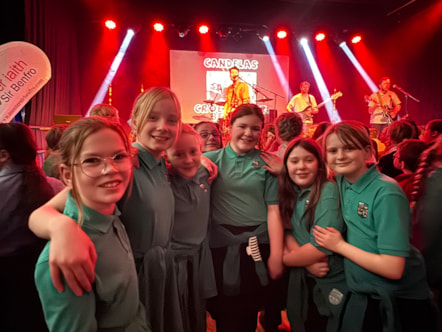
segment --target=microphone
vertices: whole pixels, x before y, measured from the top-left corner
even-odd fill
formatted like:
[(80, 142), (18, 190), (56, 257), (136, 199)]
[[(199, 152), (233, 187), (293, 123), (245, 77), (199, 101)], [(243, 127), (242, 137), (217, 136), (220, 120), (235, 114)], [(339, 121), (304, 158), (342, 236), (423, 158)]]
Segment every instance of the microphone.
[(396, 84), (393, 84), (392, 87), (404, 93), (405, 93), (403, 89)]

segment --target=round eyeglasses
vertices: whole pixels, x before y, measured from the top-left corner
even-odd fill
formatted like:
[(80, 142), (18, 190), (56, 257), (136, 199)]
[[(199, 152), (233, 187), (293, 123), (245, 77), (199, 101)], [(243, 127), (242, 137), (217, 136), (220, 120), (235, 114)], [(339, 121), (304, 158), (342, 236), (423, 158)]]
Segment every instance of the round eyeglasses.
[(105, 174), (108, 163), (113, 167), (119, 171), (127, 171), (133, 166), (132, 162), (132, 158), (130, 154), (126, 153), (117, 153), (112, 157), (108, 157), (104, 158), (96, 156), (92, 156), (85, 159), (78, 163), (72, 164), (75, 166), (79, 166), (82, 172), (87, 176), (94, 178), (100, 177), (100, 176)]
[(209, 135), (211, 135), (215, 138), (216, 138), (220, 137), (220, 133), (216, 130), (211, 132), (207, 131), (202, 131), (199, 133), (201, 137), (201, 138), (205, 139), (209, 137)]

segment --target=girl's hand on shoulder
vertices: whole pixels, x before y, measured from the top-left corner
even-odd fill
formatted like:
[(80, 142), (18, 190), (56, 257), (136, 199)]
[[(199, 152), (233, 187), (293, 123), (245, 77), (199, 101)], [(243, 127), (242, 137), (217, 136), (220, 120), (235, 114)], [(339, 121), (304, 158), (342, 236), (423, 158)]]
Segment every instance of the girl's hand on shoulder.
[(274, 176), (278, 176), (281, 172), (283, 168), (283, 161), (277, 156), (271, 153), (267, 152), (261, 152), (261, 157), (267, 165), (263, 166), (266, 170), (267, 170)]
[(280, 278), (282, 275), (284, 271), (284, 266), (282, 262), (282, 257), (281, 257), (277, 255), (273, 255), (271, 254), (267, 262), (267, 265), (270, 277), (274, 280)]
[(210, 160), (210, 159), (205, 156), (201, 156), (201, 165), (205, 167), (208, 171), (209, 173), (209, 183), (212, 183), (216, 178), (218, 174), (218, 169), (217, 165)]
[(64, 289), (60, 276), (60, 272), (63, 275), (64, 279), (73, 292), (78, 296), (82, 295), (84, 291), (91, 291), (95, 276), (95, 265), (97, 257), (94, 245), (90, 239), (75, 221), (66, 216), (60, 216), (65, 220), (60, 220), (60, 226), (55, 230), (51, 238), (49, 258), (49, 263), (51, 278), (55, 288), (62, 293)]
[(340, 246), (345, 243), (341, 233), (336, 229), (331, 227), (323, 228), (317, 225), (313, 229), (313, 234), (317, 243), (321, 246), (327, 249), (335, 252), (340, 253)]

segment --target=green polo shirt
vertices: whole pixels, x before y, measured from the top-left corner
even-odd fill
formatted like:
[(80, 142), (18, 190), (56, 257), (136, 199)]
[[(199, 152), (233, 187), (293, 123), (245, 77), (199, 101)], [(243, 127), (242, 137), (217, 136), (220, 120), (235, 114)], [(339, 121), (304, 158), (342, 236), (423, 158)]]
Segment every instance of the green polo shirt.
[(205, 153), (204, 155), (214, 162), (218, 167), (218, 176), (212, 185), (212, 197), (211, 204), (212, 221), (217, 224), (225, 224), (235, 226), (255, 226), (267, 222), (267, 205), (278, 205), (277, 178), (271, 175), (267, 170), (262, 167), (266, 164), (261, 157), (261, 150), (253, 149), (244, 154), (238, 154), (231, 149), (230, 144), (222, 149)]
[(424, 267), (422, 257), (409, 243), (409, 237), (411, 226), (411, 218), (408, 200), (397, 182), (380, 173), (374, 164), (369, 170), (352, 185), (342, 176), (337, 176), (337, 182), (339, 189), (344, 220), (347, 226), (347, 240), (350, 244), (372, 253), (406, 257), (406, 264), (403, 276), (400, 280), (391, 280), (370, 272), (347, 259), (344, 260), (347, 283), (352, 291), (363, 291), (367, 289), (383, 289), (393, 293), (396, 297), (415, 299), (428, 299), (428, 288), (426, 284)]
[(313, 229), (316, 224), (324, 228), (328, 227), (332, 227), (342, 232), (344, 231), (344, 224), (341, 213), (339, 203), (338, 189), (335, 183), (327, 182), (323, 185), (320, 198), (315, 208), (314, 215), (315, 216), (312, 228), (308, 231), (309, 218), (304, 214), (310, 198), (311, 191), (311, 187), (301, 191), (296, 185), (295, 188), (298, 194), (297, 200), (291, 221), (293, 228), (293, 235), (300, 246), (310, 243), (319, 250), (331, 256), (334, 253), (318, 245), (313, 235)]
[(127, 230), (135, 257), (142, 257), (151, 248), (155, 246), (167, 247), (170, 241), (174, 217), (175, 206), (173, 193), (169, 182), (164, 159), (156, 160), (150, 153), (137, 143), (133, 145), (139, 149), (138, 153), (139, 167), (134, 169), (134, 179), (130, 194), (125, 196), (118, 204), (122, 214), (121, 219)]
[[(84, 219), (82, 228), (94, 243), (97, 254), (97, 260), (95, 270), (95, 280), (92, 292), (86, 292), (81, 296), (77, 296), (73, 293), (68, 285), (64, 282), (64, 292), (60, 293), (53, 286), (50, 275), (49, 264), (49, 256), (50, 242), (46, 245), (37, 262), (35, 273), (35, 280), (44, 312), (46, 322), (50, 331), (76, 332), (81, 331), (99, 331), (103, 329), (112, 329), (112, 331), (123, 331), (135, 319), (139, 305), (138, 284), (134, 261), (128, 237), (117, 213), (110, 215), (103, 215), (83, 205)], [(78, 219), (78, 211), (70, 192), (65, 207), (64, 214), (76, 220)]]
[(172, 237), (172, 241), (177, 243), (195, 245), (200, 245), (206, 239), (208, 230), (210, 203), (210, 186), (208, 182), (209, 175), (206, 169), (201, 165), (193, 179), (186, 179), (177, 174), (171, 175), (170, 178), (175, 200), (175, 217)]

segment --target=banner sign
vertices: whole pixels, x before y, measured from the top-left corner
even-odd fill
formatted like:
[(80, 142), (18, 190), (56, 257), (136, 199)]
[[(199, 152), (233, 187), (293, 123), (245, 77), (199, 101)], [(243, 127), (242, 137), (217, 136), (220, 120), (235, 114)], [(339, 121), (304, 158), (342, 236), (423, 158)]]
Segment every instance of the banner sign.
[(48, 82), (51, 77), (51, 68), (49, 60), (45, 53), (41, 49), (34, 45), (26, 42), (17, 41), (0, 45), (0, 123), (9, 123), (14, 117), (39, 90)]

